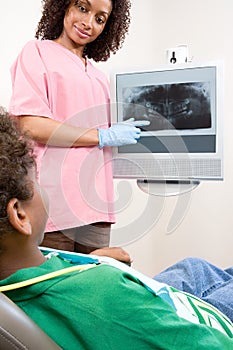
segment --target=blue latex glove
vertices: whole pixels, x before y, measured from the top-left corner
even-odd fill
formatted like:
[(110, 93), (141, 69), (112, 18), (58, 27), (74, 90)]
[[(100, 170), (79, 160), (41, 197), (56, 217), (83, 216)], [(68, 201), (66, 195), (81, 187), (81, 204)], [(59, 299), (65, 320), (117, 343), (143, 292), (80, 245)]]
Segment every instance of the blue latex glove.
[(148, 121), (143, 120), (139, 121), (139, 120), (135, 121), (134, 118), (131, 118), (127, 120), (116, 124), (113, 124), (110, 128), (104, 129), (98, 129), (99, 143), (99, 148), (103, 148), (105, 146), (121, 146), (125, 145), (136, 144), (139, 138), (140, 138), (141, 130), (137, 127), (143, 126), (147, 126), (151, 123)]

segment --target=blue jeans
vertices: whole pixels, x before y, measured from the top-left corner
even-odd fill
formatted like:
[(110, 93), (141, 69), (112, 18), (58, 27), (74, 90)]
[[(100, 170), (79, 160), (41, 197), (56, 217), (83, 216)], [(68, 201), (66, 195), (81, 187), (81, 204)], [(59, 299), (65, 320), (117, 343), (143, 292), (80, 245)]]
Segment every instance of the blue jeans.
[(215, 306), (233, 322), (233, 267), (223, 270), (213, 265), (202, 259), (196, 258), (186, 258), (163, 271), (154, 277), (155, 280), (162, 282), (174, 287), (179, 290), (184, 291), (196, 296), (205, 301)]

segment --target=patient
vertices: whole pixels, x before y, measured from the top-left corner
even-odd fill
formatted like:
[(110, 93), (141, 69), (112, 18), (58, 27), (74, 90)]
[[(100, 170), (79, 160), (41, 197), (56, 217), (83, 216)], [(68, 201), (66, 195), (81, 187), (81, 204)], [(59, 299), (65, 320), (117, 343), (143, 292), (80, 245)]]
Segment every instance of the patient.
[[(36, 179), (36, 169), (31, 144), (18, 130), (16, 126), (6, 113), (0, 112), (0, 289), (21, 308), (56, 342), (65, 350), (89, 349), (98, 350), (165, 349), (228, 350), (233, 349), (233, 327), (229, 319), (211, 305), (138, 273), (131, 268), (113, 259), (106, 263), (100, 262), (96, 256), (76, 254), (58, 253), (49, 252), (38, 247), (42, 241), (47, 218), (48, 204), (46, 193), (40, 188)], [(36, 280), (30, 280), (35, 277), (40, 277)], [(195, 278), (199, 278), (198, 273)]]

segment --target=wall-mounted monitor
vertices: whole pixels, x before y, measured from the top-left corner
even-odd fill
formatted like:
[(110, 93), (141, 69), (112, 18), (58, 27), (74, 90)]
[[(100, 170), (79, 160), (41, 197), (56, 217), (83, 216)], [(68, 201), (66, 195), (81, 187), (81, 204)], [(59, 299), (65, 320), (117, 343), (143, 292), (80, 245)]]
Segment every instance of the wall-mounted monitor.
[(223, 76), (222, 63), (200, 64), (196, 65), (187, 63), (181, 66), (168, 66), (156, 69), (135, 69), (113, 72), (111, 78), (111, 113), (113, 122), (121, 122), (133, 117), (137, 120), (150, 120), (150, 125), (142, 128), (141, 140), (135, 145), (118, 147), (114, 151), (113, 164), (114, 178), (122, 178), (164, 180), (223, 180), (223, 117), (222, 98), (223, 94), (222, 87)]

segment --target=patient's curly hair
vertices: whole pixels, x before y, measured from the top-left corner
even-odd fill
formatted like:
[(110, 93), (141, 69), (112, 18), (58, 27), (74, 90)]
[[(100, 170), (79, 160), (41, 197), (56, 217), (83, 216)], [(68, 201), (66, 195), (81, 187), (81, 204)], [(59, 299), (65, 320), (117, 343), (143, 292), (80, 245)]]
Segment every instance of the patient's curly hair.
[[(130, 25), (130, 8), (131, 6), (129, 0), (111, 0), (112, 4), (112, 11), (110, 15), (103, 31), (96, 40), (91, 43), (87, 44), (84, 51), (84, 55), (97, 62), (100, 61), (107, 61), (111, 52), (114, 54), (120, 49), (124, 41)], [(38, 39), (46, 40), (52, 40), (56, 39), (61, 35), (63, 28), (63, 21), (66, 12), (71, 3), (78, 4), (80, 0), (42, 0), (43, 9), (41, 18), (38, 25), (35, 37)]]
[(33, 195), (33, 187), (27, 176), (30, 169), (35, 168), (35, 162), (32, 145), (28, 138), (21, 133), (17, 124), (1, 106), (0, 108), (0, 233), (2, 230), (4, 225), (6, 225), (7, 219), (7, 206), (10, 199), (15, 198), (23, 201), (31, 199)]

